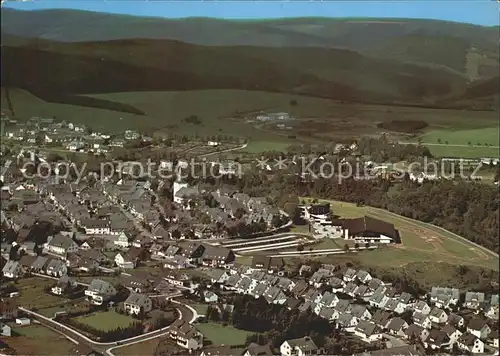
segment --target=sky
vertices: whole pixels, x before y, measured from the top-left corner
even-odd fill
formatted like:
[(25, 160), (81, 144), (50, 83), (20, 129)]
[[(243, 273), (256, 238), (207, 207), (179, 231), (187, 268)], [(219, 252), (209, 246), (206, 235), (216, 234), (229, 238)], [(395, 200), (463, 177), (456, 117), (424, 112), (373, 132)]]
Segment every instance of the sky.
[(19, 0), (6, 0), (1, 6), (24, 10), (53, 9), (75, 9), (131, 15), (173, 18), (198, 17), (210, 17), (232, 19), (252, 19), (298, 17), (366, 17), (399, 18), (414, 18), (435, 19), (489, 26), (500, 26), (499, 12), (500, 4), (498, 0), (415, 0), (403, 1), (393, 0), (381, 1), (361, 0), (339, 1), (300, 1), (296, 0), (286, 1), (257, 1), (245, 0), (235, 1), (221, 0), (217, 1), (211, 0), (167, 1), (153, 0), (27, 0), (23, 2)]

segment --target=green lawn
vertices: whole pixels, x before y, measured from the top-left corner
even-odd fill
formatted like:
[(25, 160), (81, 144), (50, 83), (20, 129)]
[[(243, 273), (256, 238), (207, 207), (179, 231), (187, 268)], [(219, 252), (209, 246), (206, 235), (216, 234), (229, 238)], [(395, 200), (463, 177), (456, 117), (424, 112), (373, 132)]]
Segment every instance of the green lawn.
[(422, 135), (422, 143), (445, 143), (447, 140), (449, 144), (464, 145), (470, 144), (473, 145), (481, 144), (479, 145), (489, 144), (498, 147), (500, 138), (499, 129), (498, 125), (494, 127), (463, 130), (436, 130), (430, 131)]
[(52, 286), (57, 281), (38, 277), (21, 278), (16, 285), (21, 295), (17, 299), (18, 304), (28, 308), (33, 307), (40, 308), (38, 309), (58, 306), (64, 304), (69, 301), (67, 298), (56, 296), (49, 293), (45, 292), (44, 288), (47, 286)]
[(110, 310), (105, 312), (98, 312), (88, 316), (80, 317), (75, 318), (80, 322), (100, 330), (105, 331), (116, 329), (118, 327), (127, 327), (135, 321), (131, 316), (122, 315)]
[(498, 148), (490, 147), (465, 147), (446, 145), (433, 145), (428, 147), (432, 155), (438, 157), (448, 157), (471, 158), (489, 158), (500, 157), (500, 151)]
[(281, 151), (286, 150), (286, 148), (294, 143), (291, 139), (289, 142), (269, 141), (255, 141), (253, 140), (249, 142), (248, 146), (241, 150), (242, 152), (247, 153), (258, 153), (268, 151)]
[(76, 345), (60, 334), (46, 327), (39, 325), (33, 325), (21, 327), (13, 325), (12, 327), (12, 331), (20, 335), (6, 338), (3, 338), (3, 341), (7, 342), (9, 346), (16, 350), (18, 355), (31, 355), (35, 356), (43, 354), (44, 355), (52, 355), (56, 356), (68, 355), (70, 350)]
[[(345, 218), (353, 218), (365, 215), (392, 223), (399, 230), (402, 241), (401, 245), (390, 246), (374, 251), (360, 252), (358, 257), (366, 263), (385, 266), (398, 265), (403, 265), (410, 262), (433, 261), (441, 261), (453, 264), (465, 264), (481, 266), (497, 270), (499, 269), (499, 257), (492, 252), (477, 248), (468, 242), (459, 238), (454, 234), (435, 226), (400, 216), (381, 209), (365, 206), (360, 208), (354, 204), (336, 201), (329, 201), (335, 214)], [(343, 245), (343, 240), (328, 242), (322, 242), (319, 246), (326, 248), (335, 248), (332, 244)]]
[(190, 304), (190, 306), (194, 309), (195, 309), (198, 314), (205, 315), (207, 311), (208, 307), (208, 304)]
[(204, 336), (204, 338), (209, 340), (215, 345), (244, 345), (246, 341), (246, 337), (255, 333), (243, 330), (237, 329), (231, 326), (223, 326), (220, 324), (209, 322), (211, 323), (201, 323), (196, 325), (196, 327)]

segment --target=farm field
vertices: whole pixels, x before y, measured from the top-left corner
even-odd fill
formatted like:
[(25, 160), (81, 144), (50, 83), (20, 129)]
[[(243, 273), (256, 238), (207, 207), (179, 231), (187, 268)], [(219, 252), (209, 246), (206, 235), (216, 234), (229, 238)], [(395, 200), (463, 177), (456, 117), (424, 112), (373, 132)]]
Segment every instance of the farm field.
[(224, 326), (220, 324), (210, 322), (208, 323), (199, 323), (194, 326), (203, 334), (205, 338), (211, 341), (213, 345), (244, 345), (246, 341), (247, 336), (253, 334), (252, 332), (237, 329), (231, 326)]
[(53, 285), (56, 282), (53, 280), (34, 277), (20, 279), (15, 286), (20, 291), (20, 296), (15, 299), (18, 305), (28, 308), (35, 307), (41, 309), (63, 305), (69, 302), (70, 300), (65, 298), (56, 296), (45, 292), (44, 287)]
[(472, 145), (483, 145), (488, 144), (494, 146), (499, 146), (500, 134), (497, 126), (490, 127), (464, 130), (436, 130), (428, 132), (422, 135), (422, 143), (438, 143), (447, 141), (451, 145), (468, 145), (469, 143)]
[(154, 355), (160, 338), (155, 338), (127, 346), (117, 348), (112, 350), (113, 354), (120, 356), (126, 356), (149, 355)]
[(68, 355), (70, 351), (75, 345), (63, 336), (50, 329), (40, 325), (29, 325), (31, 326), (18, 327), (14, 326), (12, 329), (13, 334), (16, 333), (20, 335), (3, 339), (11, 348), (15, 349), (18, 355), (40, 355), (43, 349), (43, 354), (52, 355)]
[(383, 247), (374, 251), (364, 252), (354, 255), (358, 259), (367, 264), (382, 266), (404, 265), (413, 262), (431, 261), (436, 262), (444, 262), (458, 265), (462, 264), (479, 266), (499, 270), (499, 256), (492, 252), (475, 246), (465, 240), (460, 239), (457, 235), (432, 225), (403, 217), (384, 210), (366, 206), (358, 207), (354, 204), (335, 201), (329, 201), (335, 214), (345, 218), (351, 218), (360, 217), (365, 215), (392, 223), (400, 232), (402, 244)]
[(493, 147), (480, 147), (458, 146), (448, 145), (442, 144), (444, 145), (433, 145), (427, 146), (432, 154), (437, 157), (449, 157), (472, 158), (491, 158), (500, 157), (500, 149)]
[(111, 330), (115, 329), (119, 327), (127, 327), (134, 322), (133, 318), (128, 316), (119, 314), (113, 311), (108, 311), (104, 312), (97, 312), (91, 315), (82, 317), (75, 318), (80, 322), (100, 330), (105, 331)]
[[(497, 115), (493, 112), (469, 112), (458, 110), (442, 110), (376, 105), (367, 105), (343, 103), (333, 100), (285, 94), (239, 90), (205, 90), (113, 93), (88, 95), (95, 98), (103, 99), (132, 106), (142, 110), (147, 115), (140, 115), (96, 108), (46, 102), (23, 90), (11, 89), (10, 96), (17, 118), (21, 120), (34, 116), (56, 117), (57, 119), (86, 124), (94, 130), (100, 129), (118, 133), (128, 128), (140, 130), (150, 134), (160, 135), (170, 133), (205, 136), (210, 135), (224, 135), (249, 139), (249, 145), (239, 153), (256, 153), (267, 150), (280, 150), (294, 143), (328, 141), (338, 138), (354, 138), (364, 135), (378, 135), (386, 131), (376, 127), (379, 122), (391, 120), (425, 120), (429, 125), (429, 140), (435, 131), (448, 132), (452, 130), (471, 130), (478, 135), (481, 129), (489, 130), (497, 125)], [(261, 111), (266, 112), (283, 111), (298, 119), (290, 121), (294, 129), (285, 131), (276, 129), (275, 124), (248, 123), (244, 117)], [(201, 120), (200, 124), (189, 124), (183, 120), (190, 115), (197, 115)], [(3, 107), (7, 107), (5, 92), (2, 88), (1, 102)], [(396, 139), (409, 140), (401, 134), (388, 132)], [(297, 105), (290, 105), (291, 100), (296, 100)], [(449, 138), (450, 145), (456, 139)], [(487, 140), (492, 141), (494, 137), (489, 136)], [(288, 138), (292, 134), (296, 139)], [(447, 140), (443, 134), (442, 141)], [(479, 154), (476, 150), (472, 155)]]

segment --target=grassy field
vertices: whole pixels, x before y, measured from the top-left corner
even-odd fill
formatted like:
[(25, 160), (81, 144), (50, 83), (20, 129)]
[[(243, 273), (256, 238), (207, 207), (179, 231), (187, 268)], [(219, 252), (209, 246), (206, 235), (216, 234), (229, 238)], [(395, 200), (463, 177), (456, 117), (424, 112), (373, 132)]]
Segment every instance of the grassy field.
[(196, 327), (204, 336), (204, 338), (209, 340), (215, 345), (244, 345), (246, 341), (247, 336), (254, 333), (237, 329), (231, 326), (222, 326), (221, 324), (213, 323), (201, 323), (196, 325)]
[(149, 355), (154, 355), (160, 338), (156, 338), (148, 340), (142, 342), (123, 347), (118, 347), (120, 348), (113, 349), (113, 354), (121, 356), (126, 356)]
[(208, 305), (206, 304), (190, 304), (191, 307), (195, 309), (198, 314), (205, 315), (207, 311), (208, 307)]
[(75, 345), (61, 335), (50, 329), (40, 325), (29, 325), (31, 326), (19, 327), (13, 326), (12, 331), (20, 335), (2, 339), (11, 347), (16, 350), (18, 355), (68, 355), (70, 351)]
[(449, 144), (466, 145), (470, 144), (475, 145), (483, 145), (487, 144), (495, 146), (499, 146), (500, 135), (498, 127), (485, 128), (462, 130), (436, 130), (425, 133), (422, 137), (422, 143), (436, 143), (448, 141)]
[(485, 158), (500, 157), (500, 152), (499, 148), (489, 147), (474, 147), (446, 145), (431, 145), (433, 146), (428, 146), (432, 154), (437, 157), (449, 157), (472, 158)]
[(16, 285), (20, 293), (20, 296), (16, 298), (19, 305), (29, 308), (31, 307), (35, 307), (40, 309), (58, 306), (69, 302), (68, 299), (50, 294), (44, 291), (44, 287), (53, 285), (56, 281), (35, 277), (26, 278), (20, 279)]
[[(427, 143), (430, 150), (433, 155), (443, 157), (456, 157), (471, 158), (496, 157), (500, 156), (499, 144), (500, 140), (500, 132), (498, 122), (492, 122), (486, 127), (481, 126), (487, 122), (478, 122), (478, 128), (460, 127), (460, 125), (442, 129), (431, 130), (423, 134), (419, 138), (424, 146)], [(416, 142), (416, 139), (411, 140)]]
[[(182, 91), (136, 92), (100, 94), (90, 96), (130, 105), (146, 112), (144, 116), (101, 109), (45, 102), (25, 91), (12, 89), (10, 95), (18, 119), (26, 119), (33, 116), (55, 117), (59, 119), (88, 125), (95, 130), (100, 129), (116, 132), (120, 132), (128, 128), (142, 130), (151, 134), (171, 133), (206, 136), (211, 135), (221, 135), (249, 138), (249, 146), (237, 154), (254, 153), (269, 150), (280, 150), (294, 143), (323, 141), (328, 142), (339, 138), (350, 139), (365, 135), (381, 134), (384, 130), (377, 128), (378, 123), (389, 120), (424, 120), (429, 124), (428, 135), (424, 142), (436, 142), (435, 132), (439, 132), (443, 141), (448, 140), (450, 144), (464, 141), (462, 136), (469, 134), (480, 135), (482, 128), (485, 132), (498, 125), (496, 112), (469, 112), (458, 110), (442, 110), (376, 105), (347, 104), (332, 100), (285, 94), (238, 90), (204, 90)], [(265, 125), (246, 122), (245, 117), (260, 111), (269, 112), (285, 111), (298, 119), (290, 122), (294, 130), (277, 130), (274, 124)], [(199, 125), (188, 124), (183, 119), (191, 115), (197, 115), (203, 122)], [(483, 138), (481, 144), (494, 141), (495, 136), (489, 132), (488, 137)], [(3, 89), (1, 99), (2, 108), (7, 105)], [(290, 105), (291, 100), (296, 100), (297, 105)], [(295, 135), (297, 139), (288, 138), (287, 135)], [(471, 143), (477, 144), (477, 136)]]
[[(480, 266), (499, 270), (499, 258), (493, 252), (478, 248), (470, 243), (461, 239), (452, 233), (429, 224), (409, 219), (384, 210), (370, 207), (358, 207), (354, 204), (335, 201), (329, 201), (335, 214), (345, 218), (361, 217), (365, 215), (392, 223), (400, 232), (402, 244), (384, 247), (378, 250), (363, 252), (356, 255), (363, 263), (384, 266), (404, 265), (411, 262), (431, 261), (436, 262), (445, 262), (458, 265), (463, 264)], [(338, 242), (343, 246), (342, 241)]]
[(98, 312), (88, 316), (80, 317), (76, 318), (79, 322), (83, 323), (100, 330), (105, 331), (116, 329), (118, 327), (126, 327), (133, 323), (134, 319), (128, 316), (119, 314), (113, 311), (107, 311), (105, 312)]

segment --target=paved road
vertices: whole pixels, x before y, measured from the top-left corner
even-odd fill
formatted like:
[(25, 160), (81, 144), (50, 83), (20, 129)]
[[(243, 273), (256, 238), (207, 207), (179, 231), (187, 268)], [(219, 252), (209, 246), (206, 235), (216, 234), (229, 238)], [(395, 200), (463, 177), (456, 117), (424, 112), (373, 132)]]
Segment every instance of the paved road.
[[(31, 315), (35, 318), (42, 324), (56, 329), (71, 339), (79, 343), (86, 344), (98, 352), (112, 356), (114, 355), (111, 350), (121, 347), (123, 347), (162, 336), (169, 330), (170, 326), (148, 333), (119, 341), (121, 344), (119, 345), (115, 342), (109, 342), (105, 343), (93, 341), (81, 333), (65, 325), (23, 307), (19, 307), (20, 310)], [(198, 316), (195, 310), (188, 306), (178, 302), (172, 301), (179, 313), (179, 319), (185, 320), (187, 322), (192, 323)]]
[(242, 145), (237, 147), (223, 150), (209, 153), (200, 155), (197, 157), (206, 157), (212, 155), (223, 153), (225, 153), (233, 151), (240, 150), (246, 148), (248, 145), (248, 143), (246, 143)]

